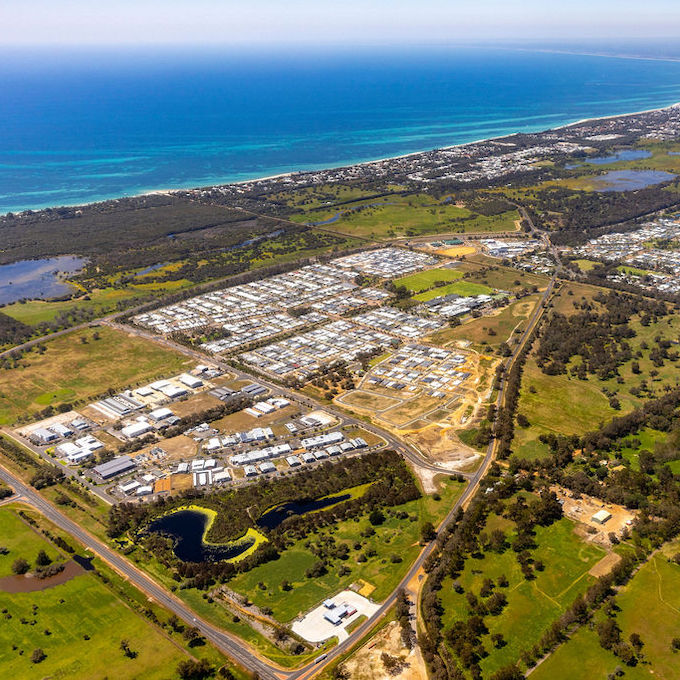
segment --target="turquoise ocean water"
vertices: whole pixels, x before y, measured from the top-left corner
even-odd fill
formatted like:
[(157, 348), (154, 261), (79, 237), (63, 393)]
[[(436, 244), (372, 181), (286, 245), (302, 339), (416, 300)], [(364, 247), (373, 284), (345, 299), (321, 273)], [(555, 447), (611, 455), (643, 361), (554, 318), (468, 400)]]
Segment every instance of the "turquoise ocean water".
[(299, 53), (231, 53), (214, 51), (136, 52), (0, 52), (0, 212), (86, 202), (164, 188), (177, 188), (248, 179), (296, 170), (330, 167), (466, 142), (518, 131), (536, 131), (582, 119), (659, 107), (680, 101), (680, 62), (471, 48)]

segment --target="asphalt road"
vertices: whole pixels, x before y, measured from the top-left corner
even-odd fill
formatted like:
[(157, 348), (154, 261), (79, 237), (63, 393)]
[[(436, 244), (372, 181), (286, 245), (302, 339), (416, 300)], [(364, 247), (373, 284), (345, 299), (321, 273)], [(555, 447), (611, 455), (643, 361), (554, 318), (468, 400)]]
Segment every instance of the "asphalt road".
[[(56, 525), (70, 534), (151, 598), (188, 623), (197, 627), (203, 636), (233, 660), (268, 680), (280, 679), (297, 680), (312, 676), (348, 650), (380, 620), (395, 603), (398, 591), (406, 586), (416, 575), (435, 548), (435, 542), (428, 543), (398, 585), (373, 616), (356, 629), (348, 638), (330, 651), (322, 663), (312, 663), (293, 671), (282, 669), (263, 659), (241, 641), (200, 618), (181, 601), (119, 554), (76, 524), (33, 489), (0, 465), (0, 478), (12, 487), (21, 496), (23, 501), (31, 504)], [(458, 509), (468, 502), (476, 492), (494, 457), (496, 441), (492, 440), (487, 449), (483, 462), (477, 471), (470, 475), (470, 482), (462, 495), (450, 509), (439, 529), (450, 523)], [(519, 342), (514, 352), (506, 361), (506, 372), (511, 367), (543, 312), (556, 281), (553, 277)], [(501, 407), (505, 394), (505, 382), (500, 387), (496, 404)], [(394, 439), (390, 438), (398, 450), (404, 452), (404, 447)]]
[(396, 450), (417, 466), (435, 472), (446, 474), (459, 474), (470, 477), (470, 473), (463, 473), (431, 463), (425, 459), (403, 442), (384, 430), (346, 413), (329, 405), (320, 403), (309, 397), (301, 395), (289, 389), (268, 381), (264, 376), (243, 371), (213, 356), (208, 357), (203, 353), (181, 344), (175, 342), (164, 336), (157, 335), (139, 328), (125, 325), (106, 320), (105, 323), (124, 332), (155, 342), (192, 358), (201, 363), (208, 361), (219, 366), (222, 370), (235, 374), (237, 378), (257, 382), (273, 390), (283, 394), (291, 400), (314, 409), (321, 409), (332, 414), (343, 423), (359, 427), (385, 440), (390, 447)]
[[(204, 621), (177, 598), (112, 549), (68, 518), (30, 486), (24, 483), (0, 465), (0, 478), (14, 489), (22, 497), (21, 501), (30, 503), (56, 525), (71, 535), (141, 590), (149, 597), (172, 612), (191, 625), (196, 626), (206, 638), (227, 655), (245, 667), (256, 672), (263, 678), (274, 680), (282, 675), (276, 672), (272, 665), (260, 659), (241, 641), (229, 635)], [(292, 674), (284, 671), (285, 676)]]

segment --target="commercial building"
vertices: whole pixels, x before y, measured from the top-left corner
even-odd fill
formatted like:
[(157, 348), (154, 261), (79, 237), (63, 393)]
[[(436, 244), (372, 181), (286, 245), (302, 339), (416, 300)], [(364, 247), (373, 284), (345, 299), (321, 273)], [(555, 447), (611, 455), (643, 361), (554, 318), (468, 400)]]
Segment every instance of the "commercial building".
[(107, 462), (94, 467), (93, 470), (103, 480), (107, 480), (120, 475), (131, 471), (136, 468), (136, 464), (127, 454), (113, 459)]

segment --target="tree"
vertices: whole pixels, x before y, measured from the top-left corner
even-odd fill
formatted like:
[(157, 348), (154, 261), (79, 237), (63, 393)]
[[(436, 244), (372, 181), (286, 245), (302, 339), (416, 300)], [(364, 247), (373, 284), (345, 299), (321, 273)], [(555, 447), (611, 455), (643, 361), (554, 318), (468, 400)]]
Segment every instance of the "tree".
[(12, 564), (11, 568), (13, 573), (18, 575), (22, 575), (27, 573), (30, 567), (29, 563), (23, 558), (17, 558)]
[(187, 659), (179, 663), (177, 667), (177, 673), (182, 680), (203, 680), (209, 677), (213, 674), (213, 668), (205, 658), (197, 661), (192, 659)]
[(491, 676), (491, 680), (524, 680), (524, 674), (514, 665), (504, 667)]
[(187, 641), (189, 647), (199, 646), (204, 640), (200, 634), (199, 628), (195, 627), (189, 627), (184, 630), (183, 634), (183, 638)]
[(36, 567), (43, 567), (49, 565), (52, 561), (51, 559), (44, 550), (40, 550), (36, 558)]
[(133, 651), (130, 647), (129, 641), (126, 639), (122, 639), (120, 642), (120, 648), (124, 655), (128, 658), (134, 658), (137, 656), (137, 652)]
[(369, 516), (369, 522), (373, 525), (381, 525), (385, 521), (385, 517), (383, 513), (378, 507), (372, 510)]
[(435, 528), (432, 522), (428, 521), (421, 526), (421, 543), (427, 543), (435, 539), (437, 535)]
[(629, 637), (630, 643), (635, 650), (636, 654), (639, 655), (644, 645), (644, 644), (639, 634), (633, 631)]
[(31, 663), (37, 664), (41, 662), (46, 658), (46, 654), (41, 648), (37, 648), (32, 651), (31, 657)]

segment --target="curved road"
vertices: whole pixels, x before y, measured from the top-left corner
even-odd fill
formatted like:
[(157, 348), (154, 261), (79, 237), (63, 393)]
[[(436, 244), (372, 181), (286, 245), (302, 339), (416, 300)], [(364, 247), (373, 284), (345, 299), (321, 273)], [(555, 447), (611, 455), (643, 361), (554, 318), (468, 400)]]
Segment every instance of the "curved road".
[[(75, 523), (33, 489), (0, 465), (0, 478), (12, 487), (23, 500), (30, 503), (56, 525), (70, 534), (151, 598), (190, 624), (196, 626), (204, 637), (236, 662), (268, 680), (303, 680), (314, 675), (340, 655), (349, 650), (395, 603), (398, 591), (406, 586), (416, 575), (435, 548), (435, 542), (431, 542), (423, 549), (402, 580), (376, 613), (351, 633), (348, 639), (338, 645), (329, 652), (322, 663), (311, 663), (297, 670), (283, 669), (257, 655), (246, 643), (198, 617), (188, 606), (114, 550)], [(477, 471), (470, 475), (470, 483), (440, 525), (440, 529), (450, 523), (458, 509), (469, 501), (476, 492), (482, 479), (494, 457), (497, 440), (491, 440), (482, 463)], [(541, 316), (554, 287), (555, 277), (553, 277), (513, 353), (506, 361), (506, 374), (518, 356)], [(505, 381), (503, 378), (495, 405), (502, 406), (505, 395)], [(403, 446), (393, 440), (396, 444), (395, 448), (403, 452)]]

